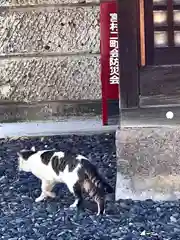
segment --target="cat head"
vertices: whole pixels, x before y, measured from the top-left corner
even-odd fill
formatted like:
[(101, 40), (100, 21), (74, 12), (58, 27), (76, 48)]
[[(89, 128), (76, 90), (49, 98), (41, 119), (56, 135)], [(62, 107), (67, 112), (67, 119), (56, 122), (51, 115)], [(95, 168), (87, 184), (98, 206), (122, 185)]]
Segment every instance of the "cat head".
[(19, 171), (31, 172), (29, 171), (31, 171), (29, 163), (29, 161), (28, 161), (30, 156), (32, 156), (35, 152), (36, 154), (36, 150), (35, 147), (33, 147), (29, 150), (24, 149), (18, 152), (17, 151), (18, 159), (18, 165)]

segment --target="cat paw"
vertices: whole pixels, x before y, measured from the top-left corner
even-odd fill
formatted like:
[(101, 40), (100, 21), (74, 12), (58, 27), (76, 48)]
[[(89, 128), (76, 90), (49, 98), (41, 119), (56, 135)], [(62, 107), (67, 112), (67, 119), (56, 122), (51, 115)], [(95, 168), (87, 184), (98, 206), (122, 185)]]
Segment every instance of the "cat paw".
[(77, 207), (77, 205), (72, 204), (68, 207), (71, 209), (73, 209)]
[(35, 202), (39, 202), (45, 199), (43, 198), (45, 197), (41, 197), (41, 196), (37, 198), (36, 197)]
[(77, 208), (77, 203), (74, 203), (70, 205), (69, 208), (72, 209)]
[(101, 216), (105, 214), (105, 209), (103, 212), (99, 212), (95, 215), (97, 216)]
[(70, 208), (77, 208), (77, 206), (79, 202), (79, 200), (75, 200), (73, 204), (70, 205)]

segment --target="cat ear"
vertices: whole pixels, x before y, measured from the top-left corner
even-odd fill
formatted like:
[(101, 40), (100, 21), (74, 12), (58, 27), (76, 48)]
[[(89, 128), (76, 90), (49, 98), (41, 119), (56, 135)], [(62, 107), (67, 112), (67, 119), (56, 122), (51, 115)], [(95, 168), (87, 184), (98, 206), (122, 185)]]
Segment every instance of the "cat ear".
[(31, 149), (34, 153), (36, 151), (35, 146), (32, 146)]
[(23, 155), (19, 152), (17, 152), (17, 156), (20, 157)]

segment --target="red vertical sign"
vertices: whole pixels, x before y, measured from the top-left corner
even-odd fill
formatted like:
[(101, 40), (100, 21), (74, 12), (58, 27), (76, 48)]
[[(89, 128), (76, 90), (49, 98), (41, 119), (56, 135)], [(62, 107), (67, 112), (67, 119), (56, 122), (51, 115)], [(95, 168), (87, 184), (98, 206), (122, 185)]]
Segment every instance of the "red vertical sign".
[(118, 26), (117, 13), (116, 2), (102, 2), (100, 6), (100, 34), (101, 56), (101, 71), (102, 93), (102, 109), (103, 121), (103, 125), (107, 124), (108, 120), (108, 99), (112, 99), (115, 100), (119, 99), (119, 68), (118, 45)]

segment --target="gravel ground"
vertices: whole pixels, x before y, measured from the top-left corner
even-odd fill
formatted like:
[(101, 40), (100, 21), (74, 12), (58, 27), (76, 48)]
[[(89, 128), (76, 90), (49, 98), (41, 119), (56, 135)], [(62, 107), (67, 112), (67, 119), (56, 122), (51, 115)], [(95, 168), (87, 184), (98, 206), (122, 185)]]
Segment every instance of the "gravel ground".
[(37, 203), (33, 202), (40, 193), (40, 182), (31, 174), (17, 172), (16, 153), (19, 149), (28, 148), (34, 145), (39, 149), (50, 148), (65, 149), (75, 147), (79, 153), (86, 155), (99, 167), (100, 172), (103, 172), (111, 185), (115, 187), (116, 175), (115, 138), (114, 134), (104, 134), (95, 136), (59, 136), (38, 138), (6, 140), (1, 139), (0, 166), (0, 239), (11, 240), (90, 240), (98, 239), (107, 240), (137, 240), (152, 239), (156, 240), (165, 239), (172, 239), (176, 240), (180, 239), (180, 201), (159, 203), (148, 200), (142, 202), (129, 200), (121, 200), (115, 203), (112, 201), (107, 202), (107, 214), (101, 217), (96, 217), (96, 204), (87, 205), (88, 210), (78, 213), (74, 210), (67, 209), (73, 201), (73, 197), (68, 191), (65, 185), (59, 184), (55, 190), (58, 194), (57, 199), (48, 199), (43, 202)]

